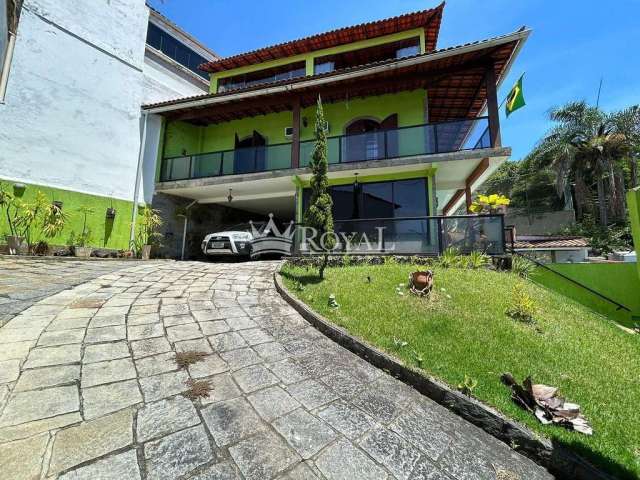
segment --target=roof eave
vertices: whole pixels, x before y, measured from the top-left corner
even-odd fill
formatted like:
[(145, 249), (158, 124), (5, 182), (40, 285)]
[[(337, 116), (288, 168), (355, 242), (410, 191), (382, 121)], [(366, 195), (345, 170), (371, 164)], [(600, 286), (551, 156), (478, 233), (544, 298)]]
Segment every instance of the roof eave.
[(147, 112), (157, 114), (188, 108), (201, 107), (277, 93), (290, 92), (313, 86), (320, 86), (346, 79), (369, 75), (373, 73), (386, 71), (434, 61), (451, 56), (459, 55), (516, 41), (518, 42), (514, 51), (507, 62), (503, 73), (497, 80), (498, 86), (502, 83), (508, 72), (522, 45), (532, 31), (523, 27), (521, 29), (510, 34), (479, 42), (416, 56), (380, 65), (374, 65), (360, 69), (328, 76), (311, 77), (307, 79), (281, 85), (269, 86), (259, 89), (227, 94), (209, 94), (202, 97), (189, 100), (169, 102), (163, 105), (150, 105), (141, 107)]

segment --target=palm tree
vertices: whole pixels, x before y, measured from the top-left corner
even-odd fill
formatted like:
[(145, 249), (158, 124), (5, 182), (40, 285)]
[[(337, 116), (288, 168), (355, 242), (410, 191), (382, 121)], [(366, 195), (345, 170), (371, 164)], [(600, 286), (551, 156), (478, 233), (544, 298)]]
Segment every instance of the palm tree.
[(634, 188), (638, 186), (639, 182), (638, 173), (638, 162), (640, 155), (640, 105), (634, 105), (623, 110), (613, 115), (613, 121), (616, 129), (620, 134), (624, 135), (629, 143), (629, 149), (628, 156), (630, 175), (630, 187)]
[(563, 195), (568, 182), (575, 182), (576, 212), (580, 218), (586, 213), (591, 213), (593, 205), (590, 184), (596, 183), (600, 225), (606, 226), (608, 222), (607, 190), (605, 186), (605, 180), (609, 180), (608, 193), (611, 199), (610, 207), (616, 218), (624, 217), (624, 182), (620, 181), (622, 177), (621, 159), (625, 156), (629, 144), (624, 134), (616, 128), (614, 117), (583, 101), (569, 103), (561, 107), (552, 109), (548, 117), (556, 124), (539, 143), (529, 155), (529, 159), (535, 164), (542, 166), (550, 165), (554, 169), (556, 176), (556, 189), (559, 196)]

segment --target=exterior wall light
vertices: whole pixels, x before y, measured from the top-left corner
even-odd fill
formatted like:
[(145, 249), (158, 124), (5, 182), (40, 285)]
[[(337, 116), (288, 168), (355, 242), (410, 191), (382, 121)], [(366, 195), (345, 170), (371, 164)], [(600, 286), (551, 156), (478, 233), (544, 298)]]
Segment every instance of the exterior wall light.
[(231, 203), (233, 199), (232, 192), (232, 188), (229, 188), (229, 193), (227, 197), (228, 202)]
[(27, 187), (26, 184), (22, 183), (14, 183), (13, 186), (14, 195), (18, 196), (22, 196)]
[(106, 218), (109, 219), (114, 219), (116, 215), (116, 209), (112, 207), (110, 207), (106, 209)]

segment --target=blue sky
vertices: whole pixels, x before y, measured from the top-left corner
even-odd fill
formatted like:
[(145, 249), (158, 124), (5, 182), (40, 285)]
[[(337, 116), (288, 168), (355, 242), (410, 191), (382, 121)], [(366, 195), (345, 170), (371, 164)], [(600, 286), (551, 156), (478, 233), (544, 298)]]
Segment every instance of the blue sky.
[[(521, 159), (550, 126), (545, 117), (550, 107), (572, 100), (584, 99), (595, 104), (599, 82), (603, 78), (600, 106), (606, 110), (613, 110), (640, 103), (640, 0), (579, 1), (505, 0), (449, 0), (445, 7), (438, 47), (445, 47), (511, 32), (524, 25), (534, 30), (500, 91), (501, 101), (521, 73), (525, 71), (524, 90), (527, 106), (502, 121), (503, 144), (513, 147), (513, 159)], [(300, 1), (286, 0), (235, 1), (223, 0), (151, 0), (152, 5), (219, 54), (226, 56), (346, 26), (436, 6), (439, 1), (340, 0)]]

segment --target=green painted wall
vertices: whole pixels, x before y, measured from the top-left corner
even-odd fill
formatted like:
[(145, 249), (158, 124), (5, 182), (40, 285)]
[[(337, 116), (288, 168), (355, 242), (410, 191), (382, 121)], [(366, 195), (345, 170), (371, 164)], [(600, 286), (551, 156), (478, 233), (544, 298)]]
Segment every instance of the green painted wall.
[(164, 137), (164, 157), (171, 157), (179, 156), (184, 153), (190, 155), (204, 152), (201, 148), (202, 144), (202, 128), (182, 121), (175, 121), (167, 124), (165, 128)]
[[(251, 135), (255, 130), (265, 137), (268, 145), (290, 143), (291, 140), (284, 135), (284, 128), (292, 125), (292, 112), (281, 112), (252, 117), (201, 127), (180, 121), (167, 123), (165, 139), (164, 157), (180, 156), (185, 151), (187, 155), (232, 150), (235, 145), (235, 134), (241, 139)], [(394, 113), (398, 113), (398, 127), (425, 124), (425, 103), (426, 91), (422, 89), (412, 91), (357, 99), (324, 105), (325, 116), (330, 126), (329, 136), (336, 136), (344, 134), (346, 125), (355, 119), (364, 117), (373, 118), (379, 121)], [(401, 132), (399, 140), (400, 154), (411, 153), (401, 151), (414, 143), (424, 145), (423, 130), (408, 129)], [(315, 106), (303, 109), (301, 116), (307, 118), (307, 127), (301, 126), (301, 141), (312, 140), (315, 118)], [(290, 154), (290, 147), (270, 148), (268, 154), (276, 164), (281, 164), (285, 167)], [(329, 156), (337, 156), (331, 149), (337, 147), (329, 140)], [(306, 153), (304, 147), (301, 156), (304, 160)]]
[[(83, 217), (77, 210), (80, 206), (88, 206), (94, 208), (95, 214), (88, 216), (88, 225), (92, 232), (91, 246), (99, 248), (128, 249), (131, 217), (133, 203), (128, 201), (111, 199), (106, 197), (92, 195), (37, 185), (28, 185), (21, 197), (24, 201), (32, 201), (39, 190), (50, 199), (63, 202), (63, 211), (70, 215), (63, 231), (60, 235), (51, 239), (45, 239), (40, 235), (38, 226), (32, 229), (35, 242), (41, 239), (52, 245), (67, 245), (69, 237), (72, 231), (81, 232)], [(0, 232), (2, 240), (10, 232), (4, 214), (0, 220)], [(112, 220), (106, 220), (106, 209), (112, 206), (116, 209), (116, 217)], [(16, 183), (11, 181), (3, 181), (5, 188)]]
[[(637, 256), (637, 261), (638, 273), (640, 276), (640, 186), (626, 193), (627, 195), (627, 202), (631, 226), (634, 244)], [(640, 296), (640, 292), (638, 292), (638, 296)]]
[(211, 75), (210, 92), (217, 93), (218, 79), (245, 73), (253, 72), (265, 69), (302, 61), (306, 62), (306, 76), (313, 75), (314, 69), (314, 59), (318, 57), (360, 49), (392, 42), (419, 36), (420, 38), (420, 49), (423, 54), (425, 50), (425, 44), (424, 29), (419, 28), (384, 36), (365, 40), (307, 53), (247, 66), (221, 72)]
[(574, 280), (631, 309), (631, 314), (623, 310), (617, 310), (616, 306), (578, 286), (542, 268), (537, 268), (532, 275), (532, 279), (546, 287), (573, 299), (594, 310), (624, 325), (632, 326), (634, 322), (632, 316), (640, 316), (640, 278), (638, 277), (635, 263), (581, 263), (577, 264), (548, 264), (550, 268), (561, 273)]

